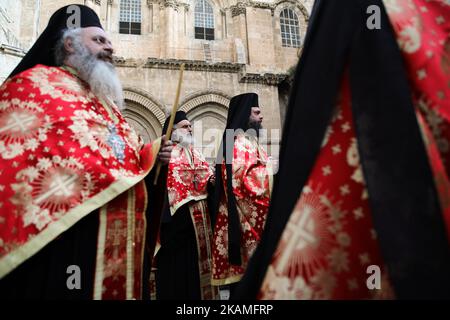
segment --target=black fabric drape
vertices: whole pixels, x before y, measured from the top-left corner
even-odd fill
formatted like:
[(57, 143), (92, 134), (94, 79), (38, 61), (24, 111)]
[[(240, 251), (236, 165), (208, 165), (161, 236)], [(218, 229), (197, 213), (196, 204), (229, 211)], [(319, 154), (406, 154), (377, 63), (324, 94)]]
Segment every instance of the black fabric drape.
[[(197, 245), (195, 231), (188, 205), (182, 205), (170, 219), (162, 219), (160, 235), (161, 247), (156, 256), (156, 298), (159, 300), (176, 299), (201, 300)], [(170, 215), (168, 206), (163, 216)]]
[[(275, 182), (271, 205), (262, 239), (233, 298), (239, 299), (256, 297), (281, 235), (315, 162), (336, 101), (345, 68), (349, 67), (353, 118), (355, 125), (361, 164), (369, 195), (369, 202), (383, 258), (388, 268), (390, 278), (398, 298), (448, 298), (450, 282), (450, 254), (446, 231), (429, 163), (416, 118), (406, 72), (395, 38), (382, 2), (378, 0), (356, 0), (328, 1), (322, 0), (315, 3), (313, 23), (309, 27), (302, 57), (296, 71), (293, 90), (290, 98), (282, 140), (279, 174)], [(369, 30), (366, 25), (367, 15), (366, 10), (369, 5), (377, 5), (381, 10), (381, 29)]]
[(146, 214), (147, 223), (146, 234), (146, 239), (144, 253), (143, 286), (143, 300), (150, 300), (150, 274), (153, 263), (153, 258), (158, 234), (160, 229), (161, 221), (164, 210), (167, 210), (167, 174), (168, 166), (166, 165), (161, 167), (156, 186), (154, 183), (156, 169), (151, 170), (149, 174), (144, 179), (148, 195), (148, 198)]
[[(94, 211), (58, 237), (10, 273), (0, 280), (0, 300), (32, 299), (69, 300), (92, 300), (95, 272), (99, 217), (98, 211)], [(67, 274), (67, 268), (72, 265), (79, 266), (81, 273), (81, 289), (68, 290), (67, 280), (73, 273)]]

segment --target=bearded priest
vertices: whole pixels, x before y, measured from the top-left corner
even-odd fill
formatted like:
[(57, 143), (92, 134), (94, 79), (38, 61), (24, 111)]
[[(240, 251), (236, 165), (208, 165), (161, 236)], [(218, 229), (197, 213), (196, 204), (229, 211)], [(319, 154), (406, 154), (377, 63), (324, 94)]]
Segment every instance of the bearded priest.
[[(171, 139), (174, 143), (170, 161), (167, 167), (167, 177), (166, 184), (167, 188), (166, 203), (162, 212), (161, 225), (159, 233), (159, 241), (155, 258), (155, 286), (153, 286), (156, 299), (161, 300), (171, 299), (204, 300), (216, 299), (218, 293), (217, 288), (211, 285), (212, 257), (211, 258), (212, 232), (207, 199), (209, 190), (213, 188), (215, 178), (213, 170), (201, 152), (195, 148), (194, 140), (192, 134), (192, 125), (184, 111), (178, 111), (175, 116), (174, 129)], [(169, 118), (167, 118), (163, 128), (163, 135), (168, 130)]]

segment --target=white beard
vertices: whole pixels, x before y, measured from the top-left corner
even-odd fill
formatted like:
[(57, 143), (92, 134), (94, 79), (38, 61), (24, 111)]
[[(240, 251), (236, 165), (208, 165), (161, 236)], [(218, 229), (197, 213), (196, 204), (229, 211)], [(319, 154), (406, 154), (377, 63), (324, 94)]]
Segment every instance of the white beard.
[(178, 129), (175, 129), (172, 133), (172, 135), (171, 140), (180, 144), (185, 147), (188, 147), (193, 145), (195, 141), (192, 135), (188, 133), (184, 133), (184, 132)]
[(74, 39), (73, 46), (75, 50), (74, 54), (70, 55), (67, 59), (68, 64), (77, 70), (81, 79), (87, 82), (90, 86), (92, 92), (97, 96), (109, 98), (122, 110), (124, 107), (124, 101), (122, 87), (114, 67), (111, 63), (98, 59), (98, 57), (92, 54), (78, 39)]

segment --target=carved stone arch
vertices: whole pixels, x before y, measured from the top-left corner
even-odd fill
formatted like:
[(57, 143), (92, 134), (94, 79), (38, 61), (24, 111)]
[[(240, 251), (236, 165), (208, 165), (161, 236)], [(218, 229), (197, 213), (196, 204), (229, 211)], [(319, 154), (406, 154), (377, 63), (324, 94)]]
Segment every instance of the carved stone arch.
[(163, 105), (148, 93), (140, 89), (132, 88), (124, 88), (125, 109), (123, 111), (124, 116), (138, 133), (141, 135), (145, 142), (148, 142), (153, 140), (160, 136), (162, 130), (162, 126), (166, 118)]
[[(215, 103), (224, 107), (227, 109), (231, 98), (230, 96), (222, 92), (218, 91), (209, 91), (205, 92), (204, 91), (200, 92), (196, 92), (192, 94), (187, 96), (181, 103), (179, 109), (184, 111), (188, 113), (193, 109), (203, 104), (211, 102)], [(225, 117), (226, 119), (226, 114)]]
[(124, 91), (124, 96), (125, 100), (132, 101), (137, 103), (145, 107), (153, 113), (162, 125), (163, 125), (166, 117), (165, 112), (165, 108), (163, 104), (158, 102), (158, 100), (149, 93), (141, 89), (135, 88), (130, 88), (126, 87), (122, 90)]
[(307, 23), (309, 20), (309, 15), (308, 11), (305, 6), (297, 1), (293, 0), (279, 0), (274, 4), (275, 8), (275, 16), (279, 18), (280, 13), (283, 9), (290, 8), (294, 9), (296, 12), (298, 16), (301, 12), (301, 14)]
[(203, 117), (208, 116), (212, 117), (216, 119), (225, 125), (226, 124), (227, 116), (227, 110), (225, 107), (218, 105), (214, 105), (213, 103), (213, 107), (205, 107), (205, 105), (201, 106), (198, 107), (190, 111), (188, 114), (189, 119), (193, 122)]
[[(220, 0), (205, 0), (210, 3), (209, 4), (213, 6), (213, 8), (222, 9), (223, 7), (222, 1)], [(198, 0), (190, 0), (186, 2), (190, 5), (190, 6), (192, 9), (192, 11), (194, 11), (195, 5)]]

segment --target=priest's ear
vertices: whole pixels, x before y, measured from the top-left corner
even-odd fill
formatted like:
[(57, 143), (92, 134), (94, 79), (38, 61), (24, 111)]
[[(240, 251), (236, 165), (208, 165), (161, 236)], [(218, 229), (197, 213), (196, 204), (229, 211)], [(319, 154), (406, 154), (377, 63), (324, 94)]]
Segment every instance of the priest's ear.
[(64, 39), (64, 48), (67, 53), (72, 54), (75, 52), (74, 46), (73, 43), (73, 38), (69, 36)]

